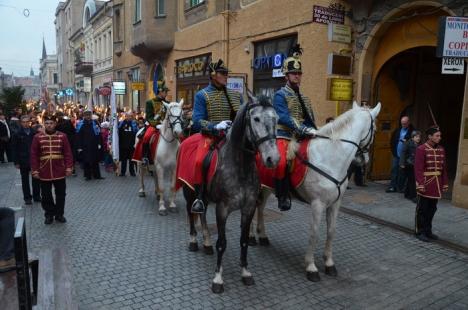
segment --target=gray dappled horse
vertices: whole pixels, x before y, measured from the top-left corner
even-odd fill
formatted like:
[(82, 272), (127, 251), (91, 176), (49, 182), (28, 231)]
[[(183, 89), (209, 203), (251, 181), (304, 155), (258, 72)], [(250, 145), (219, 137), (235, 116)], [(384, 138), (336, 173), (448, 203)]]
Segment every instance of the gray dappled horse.
[[(212, 291), (217, 294), (224, 291), (222, 275), (222, 258), (226, 248), (226, 222), (230, 213), (235, 210), (241, 209), (241, 235), (240, 239), (241, 253), (241, 270), (242, 280), (245, 285), (254, 285), (253, 275), (247, 270), (247, 256), (248, 240), (250, 225), (256, 209), (256, 201), (260, 191), (260, 184), (256, 166), (255, 156), (258, 151), (265, 166), (272, 168), (276, 166), (279, 160), (279, 155), (276, 143), (276, 135), (277, 115), (273, 107), (267, 98), (263, 97), (257, 99), (249, 95), (249, 102), (241, 106), (223, 145), (219, 150), (217, 169), (213, 178), (206, 188), (205, 203), (212, 202), (216, 204), (216, 218), (218, 233), (218, 239), (216, 243), (217, 257), (217, 265), (212, 285)], [(196, 197), (192, 189), (184, 184), (183, 190), (190, 222), (190, 233), (191, 237), (190, 246), (191, 251), (198, 249), (196, 241), (195, 215), (191, 213), (191, 206)], [(204, 238), (204, 246), (207, 254), (212, 254), (212, 247), (206, 220), (206, 211), (200, 215)]]
[[(325, 266), (325, 273), (331, 276), (337, 276), (337, 271), (332, 256), (332, 242), (335, 236), (336, 220), (343, 195), (348, 185), (347, 170), (353, 160), (367, 163), (369, 159), (368, 153), (374, 138), (375, 130), (375, 120), (381, 109), (380, 103), (373, 109), (360, 107), (355, 102), (352, 109), (341, 115), (334, 121), (324, 126), (317, 131), (317, 136), (308, 146), (308, 167), (304, 181), (296, 190), (298, 198), (311, 206), (312, 211), (311, 226), (308, 249), (305, 257), (306, 265), (306, 272), (308, 280), (316, 282), (320, 280), (318, 270), (314, 262), (314, 254), (317, 241), (317, 236), (322, 214), (326, 210), (327, 234), (324, 252)], [(260, 245), (268, 245), (269, 241), (265, 231), (264, 218), (264, 210), (266, 201), (271, 192), (268, 188), (263, 188), (257, 211), (257, 231)], [(298, 144), (291, 142), (288, 152), (288, 157), (296, 152)], [(252, 244), (255, 239), (253, 228), (249, 239)]]

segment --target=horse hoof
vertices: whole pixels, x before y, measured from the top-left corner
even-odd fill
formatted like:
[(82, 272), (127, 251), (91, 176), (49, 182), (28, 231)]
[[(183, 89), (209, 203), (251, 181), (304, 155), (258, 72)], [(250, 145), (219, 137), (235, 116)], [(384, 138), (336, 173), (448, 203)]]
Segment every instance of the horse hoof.
[(317, 272), (309, 272), (308, 270), (307, 275), (307, 279), (310, 281), (315, 282), (319, 282), (321, 280), (320, 277), (319, 273)]
[(178, 213), (179, 211), (177, 207), (170, 207), (169, 210), (170, 213)]
[(214, 253), (213, 246), (204, 246), (204, 253), (207, 255), (213, 255)]
[(159, 210), (158, 214), (161, 216), (167, 216), (168, 215), (168, 211), (165, 209), (161, 210)]
[(191, 243), (193, 242), (189, 243), (189, 250), (190, 252), (194, 252), (198, 251), (198, 244), (196, 243)]
[(338, 274), (337, 271), (336, 267), (334, 265), (329, 267), (327, 266), (325, 266), (325, 274), (332, 277), (337, 277)]
[(248, 245), (251, 246), (256, 246), (257, 244), (256, 238), (252, 236), (253, 237), (249, 237), (248, 241)]
[(224, 286), (223, 284), (213, 283), (212, 284), (212, 292), (216, 294), (220, 294), (224, 292)]
[(138, 195), (140, 197), (145, 197), (145, 195), (146, 197), (145, 192), (139, 192)]
[(255, 284), (254, 278), (251, 276), (249, 277), (242, 277), (242, 281), (245, 286), (251, 286)]
[(260, 246), (269, 246), (270, 244), (268, 237), (262, 238), (260, 236), (259, 241)]

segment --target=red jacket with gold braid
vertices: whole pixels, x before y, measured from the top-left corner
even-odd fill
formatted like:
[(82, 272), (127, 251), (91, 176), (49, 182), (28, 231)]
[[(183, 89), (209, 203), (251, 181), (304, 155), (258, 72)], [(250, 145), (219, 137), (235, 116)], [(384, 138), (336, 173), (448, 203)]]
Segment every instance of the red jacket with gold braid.
[(415, 167), (414, 165), (415, 172), (416, 188), (419, 195), (424, 197), (438, 199), (442, 198), (442, 192), (448, 190), (448, 179), (446, 169), (446, 157), (444, 148), (440, 146), (433, 147), (427, 142), (417, 147), (415, 155)]
[(73, 168), (73, 157), (67, 137), (64, 133), (57, 131), (52, 134), (43, 133), (39, 133), (34, 136), (31, 147), (31, 170), (33, 175), (39, 175), (39, 178), (44, 181), (48, 181), (66, 178), (66, 172), (71, 172)]

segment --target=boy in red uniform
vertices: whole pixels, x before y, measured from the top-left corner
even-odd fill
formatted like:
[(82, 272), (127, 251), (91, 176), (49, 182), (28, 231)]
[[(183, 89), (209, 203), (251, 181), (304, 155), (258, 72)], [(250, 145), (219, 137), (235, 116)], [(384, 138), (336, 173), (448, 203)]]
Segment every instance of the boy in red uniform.
[[(32, 176), (41, 180), (42, 206), (45, 212), (45, 224), (48, 225), (52, 223), (54, 219), (61, 223), (65, 223), (64, 210), (66, 190), (66, 184), (65, 177), (71, 175), (73, 170), (73, 158), (70, 146), (66, 135), (65, 134), (55, 130), (56, 124), (55, 116), (44, 116), (44, 123), (45, 131), (34, 136), (31, 147), (31, 166)], [(54, 203), (52, 192), (52, 185), (55, 189), (56, 198)]]
[(416, 210), (415, 232), (418, 239), (425, 242), (439, 239), (436, 235), (432, 233), (432, 221), (437, 209), (438, 200), (442, 197), (442, 192), (448, 191), (448, 179), (446, 169), (446, 157), (444, 148), (439, 145), (441, 138), (441, 130), (437, 127), (431, 127), (426, 132), (427, 138), (427, 142), (417, 148), (415, 155), (415, 172), (416, 188), (418, 195), (418, 200)]

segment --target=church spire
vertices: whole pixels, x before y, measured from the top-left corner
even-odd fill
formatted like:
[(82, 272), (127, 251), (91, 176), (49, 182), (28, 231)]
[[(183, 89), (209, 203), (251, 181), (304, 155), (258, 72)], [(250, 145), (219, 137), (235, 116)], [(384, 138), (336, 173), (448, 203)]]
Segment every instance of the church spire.
[(34, 76), (34, 72), (32, 67), (31, 66), (30, 75), (32, 78)]
[(47, 57), (45, 42), (44, 38), (43, 36), (43, 41), (42, 54), (42, 58), (44, 61)]

